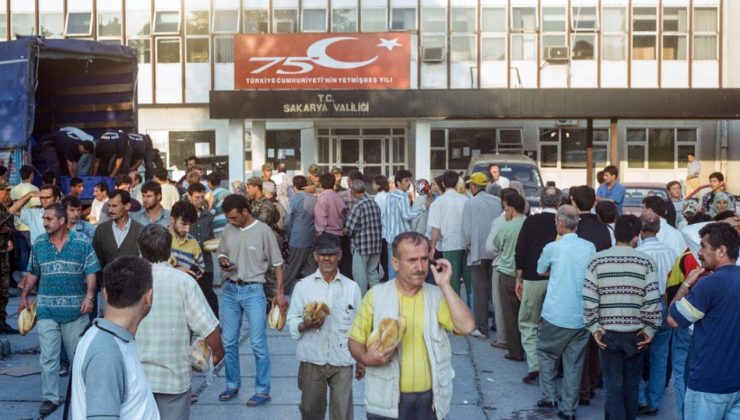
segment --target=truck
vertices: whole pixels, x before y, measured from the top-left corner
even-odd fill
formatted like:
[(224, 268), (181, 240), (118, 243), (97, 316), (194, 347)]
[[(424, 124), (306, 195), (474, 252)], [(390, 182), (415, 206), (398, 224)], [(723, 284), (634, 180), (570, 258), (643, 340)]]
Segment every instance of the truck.
[[(49, 39), (33, 36), (19, 37), (14, 41), (0, 42), (0, 164), (9, 168), (8, 180), (11, 186), (20, 182), (18, 173), (21, 166), (31, 164), (41, 173), (48, 164), (40, 153), (34, 153), (42, 136), (64, 127), (76, 127), (97, 138), (107, 131), (122, 129), (128, 132), (137, 132), (137, 55), (134, 49), (119, 44), (73, 39)], [(88, 195), (92, 193), (91, 187), (84, 192)], [(89, 178), (85, 184), (97, 182)]]

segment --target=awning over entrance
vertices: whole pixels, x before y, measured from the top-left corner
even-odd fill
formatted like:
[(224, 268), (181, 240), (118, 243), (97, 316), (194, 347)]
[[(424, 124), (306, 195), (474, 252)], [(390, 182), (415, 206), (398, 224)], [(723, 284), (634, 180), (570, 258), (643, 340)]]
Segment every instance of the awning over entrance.
[(501, 119), (740, 119), (740, 89), (634, 89), (498, 89), (392, 90), (261, 91), (247, 90), (210, 92), (210, 117), (214, 119), (379, 118)]

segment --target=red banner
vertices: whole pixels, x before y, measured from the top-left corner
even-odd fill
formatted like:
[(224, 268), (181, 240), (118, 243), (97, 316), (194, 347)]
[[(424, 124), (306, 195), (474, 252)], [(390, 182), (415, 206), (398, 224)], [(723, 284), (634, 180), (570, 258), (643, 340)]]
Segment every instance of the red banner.
[(343, 33), (257, 34), (244, 34), (235, 36), (235, 89), (361, 89), (410, 88), (410, 37), (409, 33)]

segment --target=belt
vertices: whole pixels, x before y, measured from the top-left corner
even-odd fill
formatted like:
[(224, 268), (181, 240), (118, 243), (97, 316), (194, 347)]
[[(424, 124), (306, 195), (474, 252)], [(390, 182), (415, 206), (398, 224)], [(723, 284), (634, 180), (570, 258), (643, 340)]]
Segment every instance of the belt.
[(239, 286), (244, 286), (254, 284), (262, 284), (262, 282), (254, 281), (246, 281), (229, 279), (230, 282), (235, 284)]

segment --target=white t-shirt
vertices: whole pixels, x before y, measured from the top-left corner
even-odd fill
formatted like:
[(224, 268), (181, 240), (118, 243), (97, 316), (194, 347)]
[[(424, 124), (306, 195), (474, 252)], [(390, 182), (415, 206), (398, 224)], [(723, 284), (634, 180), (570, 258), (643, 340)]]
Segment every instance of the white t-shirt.
[(97, 319), (78, 343), (73, 365), (72, 378), (71, 414), (73, 419), (102, 418), (119, 418), (123, 420), (159, 420), (160, 416), (153, 394), (140, 363), (133, 335), (123, 328), (104, 319)]
[(453, 189), (447, 189), (445, 193), (434, 201), (430, 207), (427, 223), (429, 227), (439, 229), (440, 233), (438, 244), (441, 242), (440, 251), (452, 251), (465, 249), (465, 243), (462, 231), (462, 218), (465, 204), (469, 198), (458, 193)]

